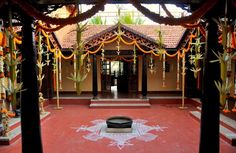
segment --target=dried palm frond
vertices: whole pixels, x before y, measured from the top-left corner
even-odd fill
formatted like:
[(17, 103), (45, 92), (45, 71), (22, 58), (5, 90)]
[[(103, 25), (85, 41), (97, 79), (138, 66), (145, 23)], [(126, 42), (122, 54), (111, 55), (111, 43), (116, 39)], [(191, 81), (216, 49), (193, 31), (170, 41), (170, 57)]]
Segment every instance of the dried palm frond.
[(196, 55), (189, 55), (190, 58), (189, 61), (191, 65), (192, 63), (195, 67), (196, 69), (198, 66), (199, 60), (203, 59), (203, 54), (199, 53), (194, 54)]
[(213, 52), (218, 59), (210, 61), (211, 63), (218, 62), (220, 63), (221, 79), (224, 81), (226, 80), (227, 72), (227, 62), (231, 60), (232, 60), (232, 58), (236, 55), (236, 51), (235, 53), (229, 53), (225, 52), (221, 53), (220, 52), (216, 53), (213, 51)]
[(158, 49), (157, 55), (158, 54), (161, 61), (162, 57), (166, 52), (166, 50), (161, 48), (162, 49)]
[(225, 82), (221, 83), (220, 81), (214, 81), (215, 84), (220, 94), (220, 103), (223, 107), (225, 105), (225, 101), (226, 95), (230, 90), (230, 89), (232, 86), (232, 82), (228, 83), (223, 83)]
[(7, 66), (15, 66), (21, 63), (21, 59), (19, 58), (14, 59), (12, 58), (13, 59), (7, 58), (5, 58), (5, 61), (3, 62), (5, 62)]
[(200, 73), (201, 69), (202, 68), (196, 67), (198, 68), (193, 67), (195, 68), (190, 69), (193, 73), (194, 71), (194, 77), (197, 78), (198, 74), (199, 71)]
[(77, 83), (79, 83), (85, 80), (87, 76), (87, 73), (83, 75), (79, 73), (75, 74), (71, 73), (69, 78), (68, 76), (67, 78)]
[(22, 89), (23, 85), (22, 81), (21, 83), (14, 82), (16, 83), (12, 83), (10, 79), (8, 80), (10, 81), (8, 86), (5, 86), (5, 84), (2, 84), (2, 85), (9, 94), (17, 93), (21, 91), (24, 91), (26, 89)]

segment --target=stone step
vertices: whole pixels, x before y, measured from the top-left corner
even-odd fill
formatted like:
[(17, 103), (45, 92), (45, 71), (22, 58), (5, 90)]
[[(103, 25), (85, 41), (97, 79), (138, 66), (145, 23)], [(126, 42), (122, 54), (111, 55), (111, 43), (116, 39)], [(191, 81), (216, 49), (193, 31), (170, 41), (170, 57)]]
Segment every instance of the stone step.
[(20, 117), (16, 117), (18, 118), (12, 118), (10, 119), (9, 124), (10, 130), (12, 130), (18, 127), (20, 124), (19, 119), (20, 121)]
[[(231, 130), (236, 133), (236, 121), (228, 117), (223, 114), (220, 114), (220, 120), (221, 124), (222, 124)], [(197, 107), (198, 110), (201, 111), (201, 107)]]
[[(59, 102), (60, 105), (74, 105), (81, 104), (85, 104), (89, 105), (90, 101), (90, 98), (76, 97), (60, 97)], [(54, 98), (50, 100), (49, 103), (50, 104), (55, 105), (57, 104), (57, 100), (58, 99)]]
[(92, 107), (150, 107), (151, 105), (149, 101), (149, 99), (91, 99), (90, 104), (89, 106)]
[[(221, 124), (220, 125), (220, 134), (222, 138), (228, 142), (233, 146), (236, 146), (236, 133), (233, 131), (229, 129)], [(201, 117), (201, 113), (198, 111), (190, 111), (191, 116), (192, 116), (198, 120), (200, 121)], [(235, 124), (236, 126), (235, 121), (229, 124)], [(220, 118), (223, 119), (225, 119), (225, 117), (221, 118), (223, 117)], [(231, 121), (227, 119), (228, 120), (227, 122)], [(224, 121), (224, 120), (221, 121), (224, 122), (226, 124)]]
[[(16, 141), (17, 140), (21, 137), (21, 131), (20, 118), (11, 118), (9, 123), (10, 129), (9, 134), (8, 132), (8, 136), (5, 137), (1, 136), (0, 137), (0, 145), (9, 145)], [(45, 114), (41, 115), (40, 116), (41, 122), (45, 120), (46, 118), (50, 116), (50, 112), (45, 112)]]
[(12, 130), (10, 130), (10, 133), (9, 131), (8, 136), (4, 137), (5, 136), (0, 136), (0, 145), (9, 145), (16, 141), (16, 140), (20, 138), (21, 134), (21, 126), (19, 126), (17, 127)]

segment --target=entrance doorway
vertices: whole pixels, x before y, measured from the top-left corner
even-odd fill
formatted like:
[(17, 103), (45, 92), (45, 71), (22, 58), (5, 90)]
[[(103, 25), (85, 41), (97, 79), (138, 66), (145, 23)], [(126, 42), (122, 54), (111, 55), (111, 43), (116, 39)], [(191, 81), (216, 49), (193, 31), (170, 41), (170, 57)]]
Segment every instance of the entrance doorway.
[(102, 70), (101, 83), (102, 87), (101, 88), (103, 93), (105, 92), (109, 92), (113, 94), (116, 98), (118, 94), (122, 94), (137, 93), (138, 91), (138, 70), (137, 63), (134, 67), (133, 62), (117, 61), (103, 61), (102, 64)]

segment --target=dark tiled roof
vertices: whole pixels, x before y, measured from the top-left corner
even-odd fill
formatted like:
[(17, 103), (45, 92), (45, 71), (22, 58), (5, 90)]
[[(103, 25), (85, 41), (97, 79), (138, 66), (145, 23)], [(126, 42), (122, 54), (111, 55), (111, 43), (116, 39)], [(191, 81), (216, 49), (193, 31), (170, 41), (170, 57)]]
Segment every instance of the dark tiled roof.
[[(158, 35), (157, 30), (161, 30), (166, 48), (176, 48), (184, 33), (186, 29), (180, 26), (174, 26), (160, 25), (162, 26), (156, 25), (122, 25), (121, 27), (124, 29), (134, 33), (146, 39), (155, 43), (155, 39), (156, 41), (158, 39)], [(59, 42), (63, 49), (64, 48), (70, 48), (75, 44), (76, 40), (76, 30), (75, 32), (76, 26), (74, 25), (69, 25), (56, 32), (55, 33)], [(88, 25), (88, 26), (86, 30), (83, 34), (82, 38), (85, 42), (97, 38), (102, 35), (117, 28), (117, 25)]]

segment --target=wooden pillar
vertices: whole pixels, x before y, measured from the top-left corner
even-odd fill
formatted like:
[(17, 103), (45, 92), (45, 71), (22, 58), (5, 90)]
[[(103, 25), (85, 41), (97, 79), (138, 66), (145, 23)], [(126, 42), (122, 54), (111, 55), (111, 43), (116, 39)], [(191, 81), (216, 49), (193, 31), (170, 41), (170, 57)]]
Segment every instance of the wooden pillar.
[(53, 67), (50, 63), (50, 65), (46, 65), (43, 69), (43, 74), (45, 75), (45, 79), (44, 77), (42, 87), (43, 96), (44, 98), (51, 99), (53, 98), (53, 91), (54, 93), (53, 84)]
[(96, 98), (98, 94), (98, 90), (97, 77), (97, 65), (96, 54), (93, 54), (93, 98)]
[[(188, 98), (192, 98), (197, 97), (199, 96), (197, 90), (197, 79), (199, 79), (194, 77), (194, 73), (190, 70), (193, 66), (194, 65), (190, 64), (189, 59), (190, 59), (188, 55), (190, 54), (188, 54), (185, 56), (186, 60), (186, 67), (187, 69), (185, 70), (186, 74), (185, 79), (186, 83), (185, 88), (186, 94), (184, 95)], [(200, 77), (199, 75), (198, 77)]]
[(146, 97), (147, 93), (147, 67), (146, 54), (143, 54), (143, 58), (142, 62), (143, 60), (142, 65), (142, 96), (145, 97)]
[(202, 100), (201, 124), (199, 153), (219, 153), (219, 98), (219, 92), (216, 87), (214, 81), (216, 80), (220, 80), (220, 66), (218, 62), (212, 63), (209, 62), (218, 58), (214, 55), (213, 51), (217, 52), (220, 50), (219, 48), (217, 32), (218, 28), (217, 24), (212, 19), (212, 17), (209, 17), (208, 19), (206, 44), (204, 56), (203, 77)]
[(22, 44), (22, 50), (21, 50), (23, 62), (22, 63), (22, 76), (23, 88), (27, 90), (22, 92), (21, 105), (21, 115), (22, 147), (22, 153), (41, 153), (43, 152), (41, 139), (40, 116), (39, 110), (38, 91), (37, 71), (36, 66), (36, 56), (37, 56), (34, 39), (33, 20), (33, 18), (32, 18), (27, 15), (23, 15), (22, 17), (23, 19), (22, 23), (23, 23), (22, 31), (23, 35)]
[(53, 78), (53, 67), (51, 63), (47, 68), (47, 76), (48, 74), (47, 79), (48, 79), (47, 82), (47, 88), (48, 86), (47, 92), (48, 98), (51, 99), (53, 98), (54, 89), (53, 84), (53, 80), (52, 82)]

